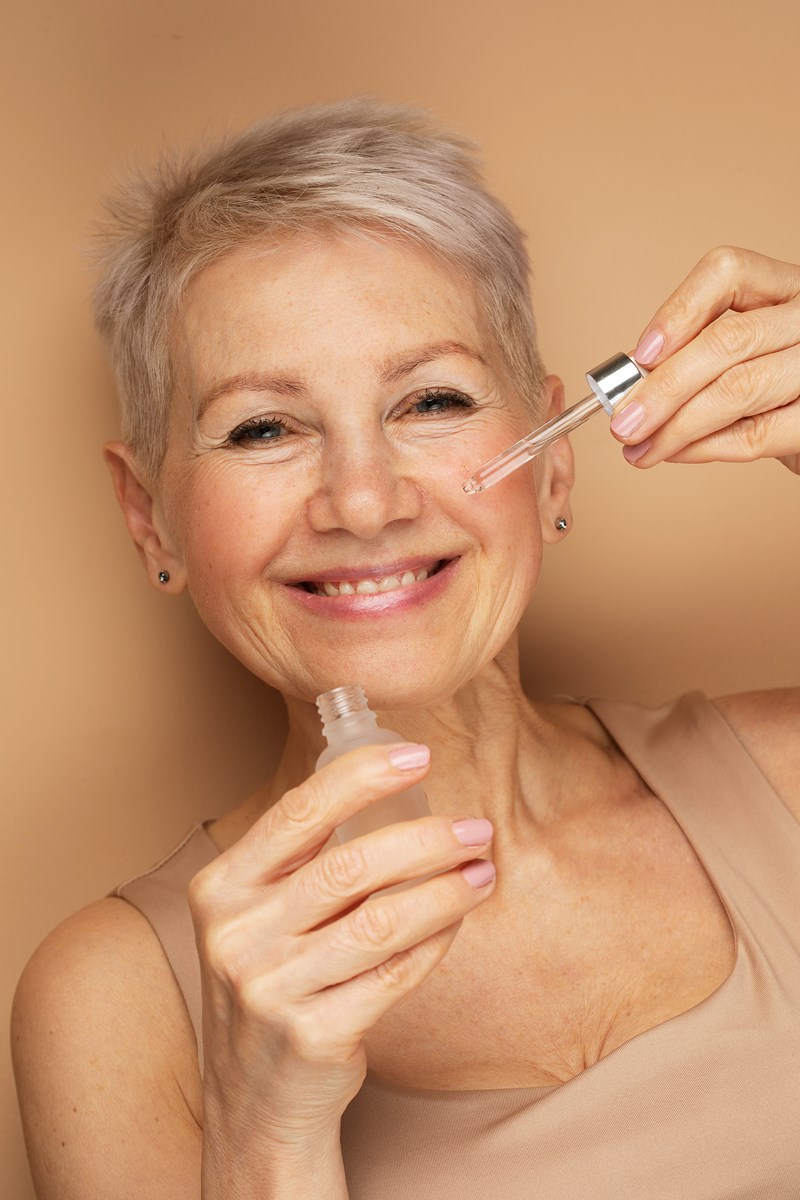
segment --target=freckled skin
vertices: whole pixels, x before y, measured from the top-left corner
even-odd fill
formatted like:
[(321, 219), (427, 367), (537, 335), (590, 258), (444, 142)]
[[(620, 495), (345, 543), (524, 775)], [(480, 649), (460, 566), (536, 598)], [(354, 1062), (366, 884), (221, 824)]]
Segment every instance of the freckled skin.
[[(189, 288), (173, 338), (177, 385), (161, 490), (194, 601), (208, 627), (251, 671), (286, 694), (306, 699), (347, 679), (358, 680), (380, 707), (428, 704), (449, 696), (499, 653), (512, 636), (540, 571), (543, 539), (533, 471), (522, 470), (480, 498), (465, 496), (461, 483), (480, 464), (530, 429), (533, 420), (501, 369), (500, 359), (469, 287), (459, 275), (398, 240), (351, 237), (243, 248), (208, 268)], [(453, 582), (438, 599), (399, 616), (335, 623), (310, 614), (292, 600), (285, 584), (342, 565), (390, 562), (417, 555), (462, 559)], [(219, 397), (197, 422), (198, 400), (222, 379), (245, 372), (270, 372), (305, 383), (303, 396), (237, 390)], [(389, 386), (379, 379), (384, 360), (420, 345), (446, 339), (463, 343), (486, 361), (451, 352)], [(292, 424), (283, 442), (228, 444), (229, 432), (251, 417), (278, 415)], [(413, 411), (413, 404), (431, 387), (454, 389), (473, 399), (476, 407), (432, 417)]]

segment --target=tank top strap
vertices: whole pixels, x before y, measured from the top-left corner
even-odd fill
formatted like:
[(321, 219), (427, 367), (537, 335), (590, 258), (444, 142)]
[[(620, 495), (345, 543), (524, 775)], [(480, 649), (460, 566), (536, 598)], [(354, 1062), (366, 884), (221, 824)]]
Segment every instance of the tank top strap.
[(196, 1037), (201, 1075), (203, 1070), (202, 1008), (200, 969), (192, 920), (188, 902), (188, 886), (192, 877), (220, 853), (201, 822), (192, 827), (175, 849), (148, 871), (118, 886), (110, 895), (126, 900), (144, 915), (156, 933), (183, 996)]
[(765, 934), (764, 918), (788, 931), (795, 943), (797, 914), (800, 909), (800, 824), (759, 768), (720, 711), (702, 692), (693, 691), (657, 708), (590, 697), (584, 701), (654, 793), (663, 801), (683, 830), (714, 882), (749, 924), (760, 923), (760, 934)]

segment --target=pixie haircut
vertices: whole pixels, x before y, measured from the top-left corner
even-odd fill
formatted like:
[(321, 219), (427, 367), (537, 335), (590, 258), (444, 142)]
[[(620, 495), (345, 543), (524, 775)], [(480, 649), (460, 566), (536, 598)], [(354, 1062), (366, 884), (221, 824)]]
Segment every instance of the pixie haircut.
[(522, 233), (507, 208), (486, 190), (477, 149), (469, 140), (443, 129), (423, 110), (381, 102), (367, 97), (282, 112), (214, 145), (163, 157), (152, 169), (135, 171), (106, 203), (106, 215), (95, 231), (95, 255), (100, 272), (93, 296), (95, 323), (109, 346), (122, 407), (122, 433), (149, 479), (157, 481), (166, 446), (172, 379), (169, 357), (169, 330), (185, 288), (197, 274), (226, 253), (248, 243), (295, 234), (381, 228), (427, 250), (469, 278), (512, 384), (534, 409), (540, 399), (544, 372), (537, 348), (529, 285), (529, 264)]

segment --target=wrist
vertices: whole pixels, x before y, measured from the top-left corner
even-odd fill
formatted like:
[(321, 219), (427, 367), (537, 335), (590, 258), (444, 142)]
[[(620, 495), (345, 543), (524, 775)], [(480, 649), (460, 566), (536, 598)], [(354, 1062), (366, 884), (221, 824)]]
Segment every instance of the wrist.
[(338, 1129), (313, 1135), (273, 1139), (265, 1136), (243, 1152), (241, 1146), (235, 1148), (226, 1138), (222, 1144), (216, 1139), (204, 1137), (201, 1200), (251, 1200), (255, 1197), (268, 1197), (272, 1200), (308, 1200), (309, 1195), (318, 1200), (349, 1200)]

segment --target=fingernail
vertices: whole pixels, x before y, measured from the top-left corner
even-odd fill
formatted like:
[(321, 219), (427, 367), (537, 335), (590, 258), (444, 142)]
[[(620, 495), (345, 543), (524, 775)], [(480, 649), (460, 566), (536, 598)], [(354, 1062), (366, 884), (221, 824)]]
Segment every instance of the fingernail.
[(468, 864), (461, 869), (461, 873), (470, 885), (475, 888), (483, 887), (492, 881), (496, 875), (494, 864), (490, 861), (481, 859)]
[(401, 770), (407, 770), (419, 768), (424, 766), (430, 761), (430, 749), (426, 745), (409, 743), (397, 747), (389, 752), (388, 756), (389, 760), (394, 767)]
[(458, 841), (464, 845), (474, 847), (486, 845), (491, 839), (493, 835), (493, 825), (488, 819), (472, 819), (459, 820), (452, 823), (452, 830)]
[(628, 463), (635, 463), (647, 453), (651, 446), (651, 440), (648, 439), (640, 443), (632, 446), (623, 446), (623, 455)]
[(630, 404), (614, 416), (610, 426), (612, 431), (622, 437), (629, 437), (644, 421), (646, 414), (645, 408), (640, 403), (636, 402)]
[(633, 354), (635, 361), (642, 365), (647, 365), (655, 361), (663, 348), (665, 340), (663, 334), (655, 330), (651, 330), (642, 337)]

